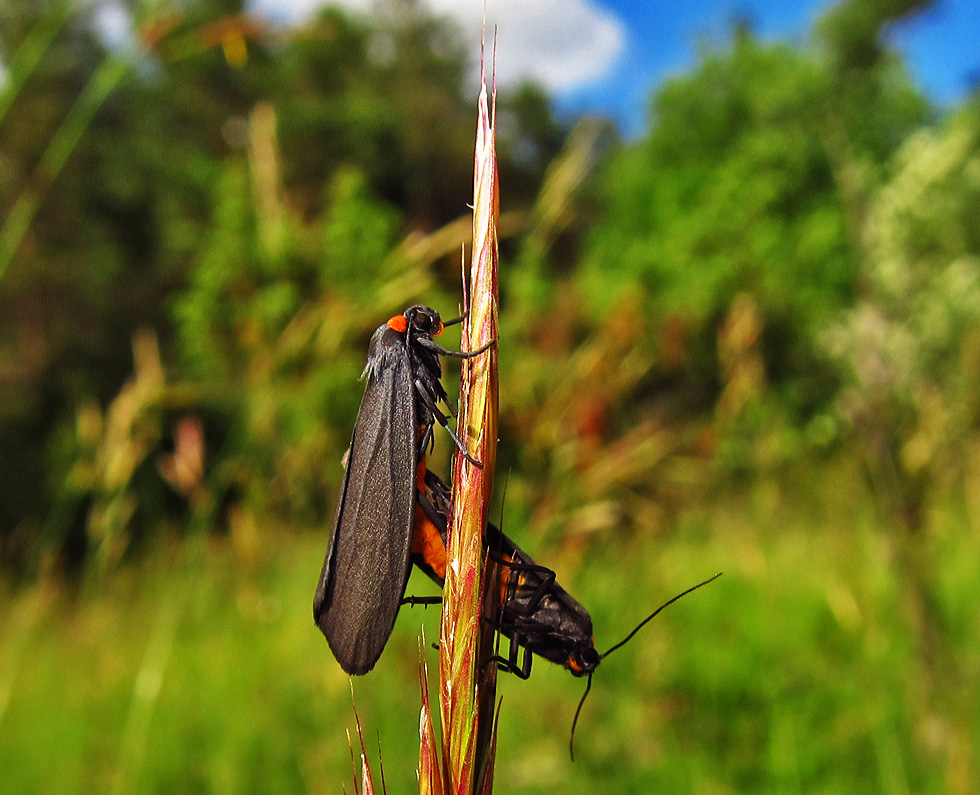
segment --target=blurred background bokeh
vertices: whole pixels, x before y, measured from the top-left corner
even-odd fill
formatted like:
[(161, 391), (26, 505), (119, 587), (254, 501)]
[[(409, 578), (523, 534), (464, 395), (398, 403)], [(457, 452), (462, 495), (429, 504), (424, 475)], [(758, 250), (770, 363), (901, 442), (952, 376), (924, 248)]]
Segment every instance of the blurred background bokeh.
[[(501, 194), (500, 474), (503, 527), (591, 611), (601, 652), (665, 599), (720, 570), (723, 578), (672, 607), (600, 668), (578, 727), (576, 764), (567, 759), (568, 731), (583, 682), (539, 659), (529, 682), (502, 678), (497, 792), (974, 793), (980, 786), (980, 93), (968, 84), (939, 97), (918, 79), (892, 33), (961, 7), (922, 0), (845, 0), (815, 5), (793, 36), (766, 35), (733, 3), (721, 34), (686, 26), (688, 60), (629, 99), (605, 92), (612, 119), (590, 110), (575, 58), (562, 60), (560, 34), (530, 46), (555, 68), (537, 81), (502, 80), (497, 104)], [(469, 241), (478, 46), (468, 26), (413, 0), (389, 0), (342, 9), (312, 2), (284, 17), (272, 2), (4, 0), (0, 11), (0, 788), (5, 792), (336, 792), (350, 784), (351, 687), (312, 622), (311, 603), (362, 385), (358, 380), (372, 329), (415, 301), (454, 315), (460, 302), (460, 251)], [(404, 609), (378, 669), (353, 685), (370, 744), (378, 730), (389, 792), (412, 791), (418, 752), (418, 631), (437, 637), (438, 610)], [(432, 469), (447, 474), (448, 437), (438, 433)], [(571, 9), (602, 7), (611, 20), (619, 3), (569, 3)], [(414, 574), (408, 590), (430, 596), (434, 586)], [(563, 31), (563, 4), (541, 4)]]

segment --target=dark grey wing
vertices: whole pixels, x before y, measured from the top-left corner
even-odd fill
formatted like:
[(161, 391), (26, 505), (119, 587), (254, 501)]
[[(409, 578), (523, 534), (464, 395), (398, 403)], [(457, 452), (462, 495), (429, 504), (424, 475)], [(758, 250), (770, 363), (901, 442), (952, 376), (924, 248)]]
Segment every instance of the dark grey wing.
[(392, 630), (408, 578), (416, 487), (416, 430), (414, 386), (408, 353), (395, 339), (386, 345), (383, 340), (372, 367), (355, 425), (344, 484), (314, 602), (314, 617), (342, 668), (350, 674), (364, 674), (374, 667)]

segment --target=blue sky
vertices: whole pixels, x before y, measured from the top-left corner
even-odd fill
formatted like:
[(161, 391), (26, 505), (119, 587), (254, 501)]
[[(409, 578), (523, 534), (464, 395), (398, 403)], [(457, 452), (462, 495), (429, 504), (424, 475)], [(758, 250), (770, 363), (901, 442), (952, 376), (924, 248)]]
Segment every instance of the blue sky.
[[(628, 0), (599, 0), (594, 4), (621, 20), (626, 32), (623, 52), (608, 73), (594, 81), (559, 93), (557, 106), (565, 112), (598, 111), (615, 117), (626, 133), (637, 134), (643, 131), (651, 91), (664, 78), (687, 69), (695, 63), (698, 41), (725, 43), (733, 18), (749, 19), (758, 35), (767, 40), (780, 39), (804, 42), (816, 19), (829, 4), (815, 0), (780, 2), (776, 0), (747, 0), (737, 3), (720, 0), (696, 3), (668, 0), (657, 2), (632, 2)], [(905, 55), (914, 80), (937, 102), (953, 105), (967, 95), (971, 85), (980, 84), (980, 2), (976, 0), (940, 0), (936, 7), (890, 31), (889, 41)]]
[[(598, 112), (613, 117), (627, 135), (639, 135), (644, 129), (649, 98), (657, 85), (665, 78), (694, 66), (699, 41), (726, 43), (733, 19), (750, 19), (757, 34), (765, 40), (781, 39), (805, 42), (815, 20), (830, 3), (825, 0), (605, 0), (487, 0), (490, 26), (498, 25), (497, 66), (499, 84), (508, 85), (528, 76), (544, 84), (555, 98), (560, 113)], [(888, 33), (891, 41), (906, 57), (915, 81), (938, 103), (953, 104), (961, 100), (980, 79), (980, 0), (939, 0), (935, 7)], [(375, 0), (251, 0), (252, 9), (284, 23), (300, 22), (321, 5), (340, 4), (355, 12), (369, 12)], [(454, 17), (478, 53), (484, 0), (423, 0), (434, 12)]]

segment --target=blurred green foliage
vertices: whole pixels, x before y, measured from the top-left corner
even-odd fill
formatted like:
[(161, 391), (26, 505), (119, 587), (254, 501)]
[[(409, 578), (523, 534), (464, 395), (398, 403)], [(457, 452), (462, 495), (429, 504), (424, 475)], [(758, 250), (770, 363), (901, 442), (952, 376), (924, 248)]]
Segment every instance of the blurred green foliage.
[[(74, 560), (85, 545), (88, 501), (101, 486), (65, 482), (80, 453), (79, 411), (94, 404), (106, 410), (132, 371), (131, 339), (140, 327), (154, 330), (160, 340), (168, 384), (155, 407), (162, 441), (179, 412), (209, 412), (209, 436), (235, 464), (219, 468), (220, 490), (237, 489), (243, 481), (262, 483), (297, 436), (309, 439), (310, 455), (289, 454), (308, 470), (338, 457), (358, 400), (349, 386), (371, 327), (416, 298), (453, 310), (444, 285), (455, 283), (460, 233), (429, 246), (427, 237), (464, 213), (472, 177), (472, 108), (462, 86), (467, 63), (452, 27), (422, 14), (412, 3), (395, 3), (372, 23), (326, 9), (301, 30), (288, 32), (239, 14), (241, 4), (190, 3), (171, 10), (134, 7), (132, 40), (112, 50), (93, 28), (97, 8), (14, 0), (0, 10), (0, 56), (10, 67), (0, 128), (0, 239), (14, 247), (0, 289), (0, 349), (4, 364), (0, 394), (0, 558), (15, 571), (36, 571), (42, 551), (35, 539), (64, 540)], [(500, 148), (517, 153), (502, 159), (505, 200), (518, 207), (533, 200), (542, 174), (564, 138), (539, 90), (527, 86), (500, 103), (511, 133)], [(76, 96), (97, 80), (111, 91), (90, 120), (71, 111)], [(165, 500), (134, 517), (133, 534), (153, 534), (169, 508)], [(46, 147), (52, 139), (75, 143), (62, 168), (51, 174)], [(325, 500), (322, 478), (304, 478), (292, 488), (303, 502)], [(20, 236), (19, 208), (35, 216)], [(102, 76), (105, 63), (115, 64), (111, 85)], [(329, 451), (315, 437), (334, 433)], [(160, 447), (143, 451), (150, 466)], [(253, 454), (268, 464), (253, 471)], [(276, 436), (278, 453), (263, 447)], [(290, 426), (280, 439), (278, 420)]]
[[(652, 96), (647, 133), (625, 142), (601, 119), (559, 123), (540, 89), (527, 84), (498, 98), (501, 202), (501, 471), (509, 472), (505, 529), (557, 570), (593, 613), (602, 649), (628, 628), (621, 605), (650, 606), (721, 568), (727, 577), (674, 608), (641, 642), (604, 663), (580, 728), (582, 762), (566, 766), (564, 725), (550, 718), (573, 706), (568, 675), (537, 662), (534, 682), (505, 684), (498, 790), (593, 791), (595, 780), (619, 780), (622, 790), (972, 792), (978, 780), (977, 656), (966, 641), (977, 621), (976, 529), (980, 510), (980, 107), (975, 99), (942, 113), (918, 93), (882, 31), (927, 3), (846, 0), (827, 9), (806, 46), (761, 42), (744, 26)], [(349, 716), (347, 685), (309, 621), (309, 602), (357, 405), (367, 340), (377, 324), (416, 300), (455, 313), (461, 247), (468, 242), (474, 110), (459, 33), (409, 0), (384, 2), (370, 19), (327, 10), (291, 31), (246, 16), (239, 2), (130, 7), (131, 38), (110, 46), (94, 27), (94, 8), (9, 0), (0, 15), (0, 330), (0, 768), (11, 791), (333, 789), (349, 762), (336, 722)], [(414, 764), (415, 618), (401, 622), (380, 673), (356, 686), (366, 725), (382, 727), (387, 765), (401, 778)], [(448, 444), (437, 444), (431, 466), (445, 474)]]

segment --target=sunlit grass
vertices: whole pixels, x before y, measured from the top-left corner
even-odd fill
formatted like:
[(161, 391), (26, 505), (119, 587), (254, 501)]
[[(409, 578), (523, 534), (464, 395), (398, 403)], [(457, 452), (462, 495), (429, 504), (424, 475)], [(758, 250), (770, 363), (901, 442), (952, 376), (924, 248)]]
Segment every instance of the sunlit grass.
[[(608, 792), (942, 792), (948, 789), (939, 765), (922, 750), (909, 698), (916, 656), (905, 624), (882, 530), (846, 472), (820, 473), (820, 489), (811, 494), (768, 483), (689, 510), (669, 534), (656, 537), (602, 536), (587, 548), (548, 548), (510, 528), (529, 552), (557, 568), (560, 581), (592, 611), (600, 652), (619, 640), (651, 607), (720, 569), (723, 578), (669, 608), (630, 644), (602, 663), (578, 725), (576, 764), (567, 757), (568, 731), (583, 682), (538, 659), (529, 682), (503, 676), (497, 792)], [(263, 560), (248, 567), (220, 537), (193, 555), (167, 547), (114, 576), (106, 587), (87, 586), (77, 600), (36, 589), (3, 595), (0, 605), (0, 683), (10, 677), (10, 701), (0, 719), (0, 764), (5, 792), (77, 792), (109, 789), (125, 767), (136, 791), (336, 791), (352, 777), (345, 729), (354, 729), (348, 679), (335, 664), (310, 619), (309, 600), (324, 542), (319, 533), (266, 529)], [(405, 608), (377, 670), (354, 684), (370, 754), (374, 727), (381, 733), (388, 784), (411, 782), (418, 759), (417, 636), (423, 622), (429, 639), (438, 635), (438, 611)], [(944, 573), (938, 598), (955, 636), (961, 670), (977, 672), (980, 659), (975, 643), (980, 592), (980, 555), (957, 505), (938, 514), (936, 555)], [(175, 600), (176, 627), (138, 757), (124, 737), (141, 668), (168, 600)], [(977, 678), (967, 676), (950, 691), (970, 716), (978, 711)], [(978, 749), (977, 718), (967, 718), (950, 739)], [(430, 594), (432, 585), (413, 575), (409, 592)]]

